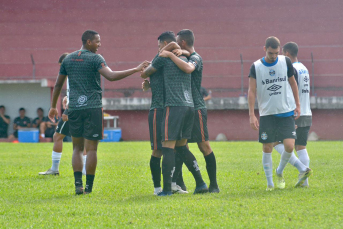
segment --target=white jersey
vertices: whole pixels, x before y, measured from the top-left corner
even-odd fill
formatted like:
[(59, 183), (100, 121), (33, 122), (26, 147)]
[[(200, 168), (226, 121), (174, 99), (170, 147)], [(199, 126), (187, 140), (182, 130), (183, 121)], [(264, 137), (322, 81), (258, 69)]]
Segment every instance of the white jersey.
[(301, 63), (299, 62), (295, 62), (294, 64), (293, 62), (293, 66), (297, 72), (298, 78), (298, 87), (299, 91), (300, 107), (301, 111), (300, 116), (312, 116), (312, 114), (310, 106), (310, 81), (308, 69)]
[(290, 85), (288, 81), (288, 72), (286, 60), (286, 57), (280, 54), (276, 63), (270, 64), (265, 64), (258, 60), (254, 63), (256, 76), (257, 92), (257, 99), (259, 111), (260, 116), (272, 115), (286, 113), (295, 110), (296, 106), (292, 90)]

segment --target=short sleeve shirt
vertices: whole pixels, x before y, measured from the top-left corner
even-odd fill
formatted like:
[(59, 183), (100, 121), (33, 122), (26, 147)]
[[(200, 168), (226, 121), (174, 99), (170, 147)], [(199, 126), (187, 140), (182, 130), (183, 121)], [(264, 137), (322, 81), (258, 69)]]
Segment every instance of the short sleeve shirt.
[[(6, 123), (0, 115), (0, 133), (7, 133), (9, 124)], [(10, 116), (6, 115), (5, 116), (4, 114), (5, 118), (10, 119)]]
[(201, 57), (198, 53), (194, 52), (189, 58), (189, 63), (191, 63), (195, 66), (195, 70), (191, 73), (192, 79), (191, 77), (192, 87), (192, 93), (194, 104), (194, 109), (197, 110), (206, 108), (205, 102), (204, 102), (202, 93), (201, 92), (202, 75), (203, 69), (203, 61)]
[[(164, 92), (163, 94), (164, 88), (163, 69), (164, 68), (157, 69), (157, 72), (156, 72), (150, 76), (150, 86), (152, 94), (152, 100), (150, 110), (155, 109), (163, 109), (164, 107)], [(158, 53), (153, 60), (153, 61), (158, 57)]]
[[(173, 61), (168, 58), (161, 57), (157, 57), (152, 63), (152, 67), (158, 70), (163, 69), (164, 87), (164, 107), (171, 106), (183, 106), (194, 107), (191, 84), (191, 74), (184, 73), (181, 69), (180, 70), (177, 66)], [(180, 56), (179, 58), (186, 62), (188, 61), (186, 57)]]
[[(32, 121), (32, 125), (33, 124), (37, 125), (37, 123), (39, 119), (39, 117), (37, 117)], [(44, 116), (42, 119), (42, 122), (46, 121), (45, 120)], [(40, 125), (38, 125), (37, 127), (38, 129)]]
[(22, 120), (20, 117), (17, 117), (15, 118), (13, 123), (17, 125), (18, 126), (24, 127), (28, 127), (28, 124), (32, 123), (31, 122), (30, 118), (29, 118), (25, 116)]
[[(294, 74), (295, 76), (294, 72), (295, 70), (290, 59), (291, 58), (286, 57), (287, 70), (287, 74), (288, 78), (292, 77)], [(254, 62), (251, 66), (250, 70), (249, 77), (255, 78), (256, 80), (256, 74)], [(263, 63), (265, 63), (264, 57), (259, 60)], [(274, 61), (276, 62), (279, 60)]]
[(105, 60), (101, 55), (93, 53), (87, 50), (80, 50), (72, 53), (67, 56), (62, 63), (60, 69), (60, 75), (68, 75), (69, 85), (69, 110), (79, 110), (91, 108), (102, 108), (102, 91), (100, 79), (100, 75), (99, 70), (102, 68), (107, 66)]

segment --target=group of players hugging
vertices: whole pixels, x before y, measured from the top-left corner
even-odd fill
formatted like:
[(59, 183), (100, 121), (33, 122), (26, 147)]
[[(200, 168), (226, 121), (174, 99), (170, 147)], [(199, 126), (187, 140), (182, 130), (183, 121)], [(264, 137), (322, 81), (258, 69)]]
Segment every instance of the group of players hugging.
[[(67, 109), (64, 113), (64, 118), (59, 120), (60, 129), (68, 125), (68, 131), (62, 135), (72, 135), (73, 147), (72, 165), (74, 173), (76, 194), (87, 194), (92, 192), (93, 185), (97, 163), (97, 149), (98, 143), (102, 138), (103, 129), (102, 92), (100, 81), (100, 75), (110, 81), (120, 80), (138, 72), (144, 80), (142, 87), (144, 91), (151, 89), (152, 95), (152, 100), (148, 118), (152, 153), (150, 160), (150, 166), (154, 187), (154, 194), (160, 196), (167, 196), (177, 193), (183, 194), (188, 193), (182, 177), (182, 166), (185, 165), (194, 177), (196, 186), (193, 194), (208, 193), (220, 193), (216, 175), (217, 171), (216, 158), (210, 146), (207, 125), (207, 110), (201, 92), (203, 61), (200, 55), (195, 51), (194, 44), (195, 39), (192, 31), (184, 28), (175, 35), (172, 31), (167, 31), (158, 36), (158, 53), (151, 62), (145, 61), (135, 68), (122, 71), (113, 71), (108, 67), (104, 58), (96, 53), (101, 45), (99, 32), (91, 30), (85, 31), (82, 36), (82, 45), (81, 49), (67, 55), (61, 63), (60, 70), (54, 89), (49, 117), (52, 121), (58, 114), (56, 107), (57, 101), (66, 78), (69, 90)], [(282, 48), (285, 55), (293, 55), (293, 59), (279, 55), (280, 43), (276, 37), (268, 37), (265, 47), (266, 56), (254, 63), (251, 68), (249, 76), (249, 106), (250, 124), (253, 129), (259, 129), (260, 135), (260, 141), (263, 145), (263, 165), (268, 182), (267, 191), (274, 189), (271, 156), (273, 146), (281, 155), (280, 164), (276, 171), (279, 188), (285, 188), (285, 183), (282, 173), (285, 166), (288, 162), (295, 166), (300, 173), (296, 187), (308, 186), (307, 178), (313, 173), (308, 167), (309, 160), (303, 135), (308, 135), (311, 118), (311, 114), (307, 112), (301, 123), (295, 124), (304, 108), (300, 106), (297, 81), (303, 80), (304, 74), (297, 74), (296, 78), (291, 59), (295, 65), (296, 56), (292, 51), (295, 46), (297, 55), (298, 48), (295, 43), (288, 43), (289, 49)], [(197, 143), (199, 150), (203, 153), (210, 182), (209, 187), (203, 180), (196, 158), (189, 150), (188, 143)], [(59, 174), (58, 167), (61, 157), (62, 147), (57, 154), (54, 150), (52, 155), (53, 167), (40, 175), (54, 175)], [(84, 171), (86, 175), (86, 184), (84, 189), (82, 179), (82, 170), (84, 160), (82, 156), (84, 151), (87, 156)], [(260, 125), (255, 116), (254, 111), (255, 98), (256, 94), (260, 115)], [(294, 145), (298, 153), (299, 160), (293, 152)], [(296, 143), (297, 135), (301, 135), (301, 141)], [(304, 156), (306, 151), (307, 163), (301, 160)], [(163, 190), (161, 186), (161, 171), (163, 176)], [(306, 69), (302, 64), (298, 64), (302, 69)]]

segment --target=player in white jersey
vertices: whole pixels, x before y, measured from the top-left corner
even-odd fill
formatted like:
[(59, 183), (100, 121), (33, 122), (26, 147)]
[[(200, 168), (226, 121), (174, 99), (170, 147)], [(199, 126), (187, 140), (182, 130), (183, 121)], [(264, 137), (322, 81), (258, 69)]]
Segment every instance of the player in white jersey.
[[(300, 100), (300, 110), (301, 110), (299, 119), (296, 120), (295, 123), (297, 127), (296, 131), (297, 137), (295, 141), (295, 148), (297, 152), (299, 159), (293, 155), (289, 161), (289, 163), (296, 167), (299, 171), (299, 161), (307, 167), (309, 167), (309, 162), (310, 162), (307, 150), (306, 148), (309, 131), (312, 124), (312, 114), (310, 106), (310, 81), (309, 74), (308, 70), (302, 63), (298, 62), (297, 56), (298, 52), (298, 45), (293, 42), (287, 42), (283, 47), (283, 54), (289, 58), (293, 64), (294, 70), (294, 75), (298, 85), (299, 96)], [(276, 143), (274, 147), (281, 154), (284, 150), (284, 145), (282, 144)], [(306, 179), (302, 187), (309, 187), (308, 179)]]
[[(295, 125), (295, 119), (299, 118), (300, 112), (300, 105), (297, 84), (294, 75), (293, 67), (290, 59), (282, 55), (278, 55), (280, 50), (280, 41), (275, 37), (268, 37), (266, 41), (264, 49), (266, 56), (254, 62), (251, 67), (249, 77), (249, 87), (248, 96), (250, 123), (252, 129), (259, 130), (259, 140), (263, 145), (263, 154), (262, 161), (267, 180), (267, 191), (274, 190), (272, 162), (272, 156), (273, 144), (278, 140), (282, 141), (285, 149), (281, 156), (279, 165), (276, 170), (277, 182), (277, 187), (281, 189), (285, 188), (285, 182), (283, 176), (283, 171), (293, 153), (296, 136)], [(306, 178), (312, 174), (312, 169), (303, 166), (299, 179), (296, 186), (303, 183)], [(255, 115), (254, 109), (256, 94), (259, 109), (260, 121), (258, 121)]]
[[(65, 96), (62, 103), (63, 107), (64, 110), (65, 108), (65, 113), (63, 113), (61, 118), (59, 119), (57, 127), (53, 136), (53, 142), (54, 142), (52, 154), (52, 164), (51, 168), (46, 171), (42, 172), (39, 172), (39, 175), (59, 175), (59, 166), (62, 154), (63, 143), (63, 139), (67, 136), (71, 136), (69, 130), (69, 125), (67, 113), (67, 110), (69, 102), (69, 81), (67, 77), (67, 96)], [(83, 159), (83, 171), (82, 171), (85, 176), (86, 173), (85, 168), (86, 158), (87, 156), (85, 151), (84, 150)], [(60, 66), (61, 64), (64, 59), (68, 54), (69, 53), (65, 53), (60, 56), (60, 57), (58, 62)]]

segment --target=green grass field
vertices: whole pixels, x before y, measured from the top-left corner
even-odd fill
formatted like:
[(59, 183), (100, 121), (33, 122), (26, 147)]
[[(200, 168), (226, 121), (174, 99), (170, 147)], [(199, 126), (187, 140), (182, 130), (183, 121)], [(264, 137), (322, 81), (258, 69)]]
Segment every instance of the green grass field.
[[(153, 197), (153, 186), (149, 167), (150, 151), (148, 142), (123, 142), (119, 143), (100, 143), (98, 154), (98, 166), (92, 195), (75, 196), (71, 163), (71, 143), (65, 143), (60, 168), (60, 176), (38, 176), (38, 172), (46, 170), (51, 166), (51, 157), (52, 143), (26, 144), (0, 143), (0, 228), (150, 228), (321, 228), (343, 228), (343, 194), (342, 190), (343, 162), (342, 154), (343, 142), (309, 142), (308, 149), (314, 174), (310, 181), (310, 188), (293, 189), (298, 174), (295, 168), (290, 165), (286, 167), (284, 174), (286, 182), (286, 189), (266, 192), (266, 180), (261, 163), (261, 145), (256, 142), (215, 142), (211, 144), (217, 158), (218, 180), (221, 190), (220, 194), (186, 195), (175, 195), (167, 197)], [(205, 181), (208, 182), (204, 159), (194, 143), (189, 146), (197, 158)], [(185, 166), (184, 168), (184, 179), (189, 191), (194, 191), (195, 182)], [(273, 157), (275, 169), (281, 156), (274, 150)]]

